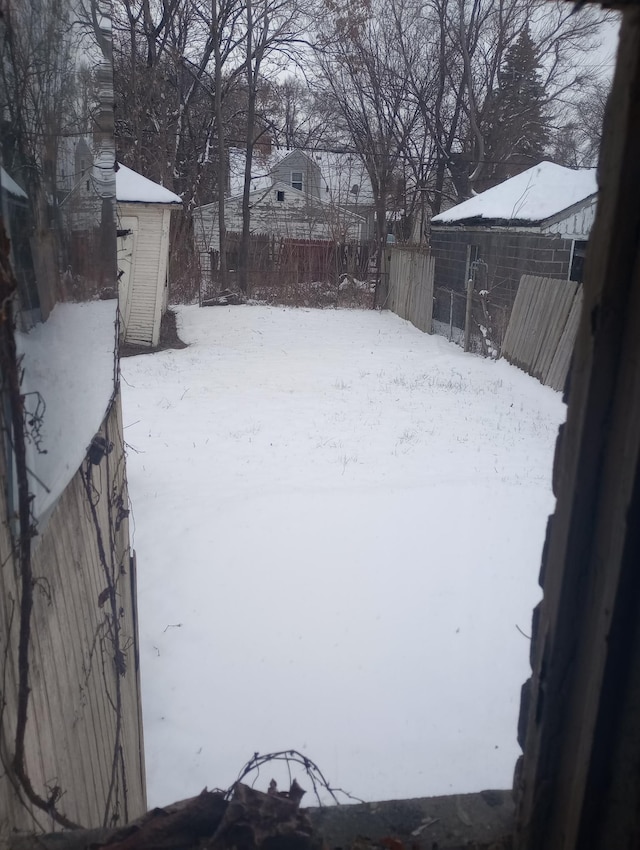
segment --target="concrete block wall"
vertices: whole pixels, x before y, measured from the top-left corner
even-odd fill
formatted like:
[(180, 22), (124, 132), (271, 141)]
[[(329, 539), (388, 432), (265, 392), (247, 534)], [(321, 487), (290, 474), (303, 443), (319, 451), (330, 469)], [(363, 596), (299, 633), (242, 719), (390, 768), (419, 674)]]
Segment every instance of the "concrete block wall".
[[(431, 250), (435, 260), (435, 288), (452, 290), (463, 293), (466, 287), (466, 278), (468, 267), (469, 246), (474, 246), (472, 256), (484, 261), (487, 267), (479, 267), (476, 279), (476, 289), (489, 289), (491, 302), (504, 309), (510, 309), (513, 304), (521, 276), (526, 274), (563, 279), (568, 279), (571, 257), (571, 241), (556, 236), (482, 228), (465, 228), (447, 229), (433, 227), (431, 235)], [(436, 312), (433, 316), (442, 321), (449, 321), (449, 304), (446, 298), (436, 295)], [(454, 322), (458, 327), (464, 319), (464, 306), (455, 298)]]

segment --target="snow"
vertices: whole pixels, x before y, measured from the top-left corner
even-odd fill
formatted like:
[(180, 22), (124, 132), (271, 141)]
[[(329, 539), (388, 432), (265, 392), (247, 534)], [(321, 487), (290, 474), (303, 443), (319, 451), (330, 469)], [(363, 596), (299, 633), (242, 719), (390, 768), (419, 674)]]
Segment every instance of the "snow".
[[(313, 157), (319, 164), (325, 181), (329, 188), (330, 193), (342, 203), (373, 205), (375, 201), (373, 190), (366, 168), (357, 155), (352, 153), (314, 152)], [(351, 190), (354, 185), (358, 185), (358, 191), (355, 195)]]
[(0, 167), (0, 186), (8, 193), (19, 198), (26, 199), (27, 197), (25, 192), (5, 170), (6, 169)]
[(29, 430), (33, 437), (38, 437), (38, 412), (43, 412), (39, 446), (33, 438), (28, 442), (28, 466), (31, 472), (30, 490), (34, 495), (34, 514), (41, 519), (54, 504), (82, 463), (92, 439), (101, 426), (114, 391), (114, 358), (117, 299), (84, 303), (57, 303), (46, 322), (36, 324), (28, 333), (16, 332), (16, 342), (23, 372), (22, 386), (28, 423), (34, 421)]
[[(317, 762), (331, 783), (367, 801), (510, 787), (518, 750), (516, 733), (521, 685), (529, 675), (529, 642), (515, 627), (529, 633), (532, 609), (541, 597), (537, 581), (546, 520), (554, 505), (549, 478), (557, 429), (566, 412), (560, 396), (510, 365), (467, 354), (440, 337), (426, 335), (389, 312), (242, 307), (180, 308), (179, 327), (188, 347), (122, 361), (125, 435), (137, 554), (143, 703), (149, 803), (152, 807), (217, 786), (228, 787), (253, 753), (295, 748)], [(257, 782), (262, 790), (278, 771), (266, 769)]]
[(544, 160), (539, 164), (504, 182), (434, 217), (431, 222), (444, 224), (474, 219), (508, 221), (540, 222), (597, 193), (596, 169), (569, 169)]
[(116, 197), (118, 202), (172, 204), (182, 204), (181, 197), (118, 162), (118, 169), (116, 173)]
[[(288, 151), (281, 152), (277, 147), (272, 154), (266, 154), (261, 149), (254, 150), (252, 161), (251, 192), (262, 191), (271, 187), (273, 183), (271, 171)], [(244, 185), (244, 173), (246, 158), (246, 151), (240, 148), (230, 147), (229, 152), (229, 167), (230, 197), (235, 197), (242, 194)]]

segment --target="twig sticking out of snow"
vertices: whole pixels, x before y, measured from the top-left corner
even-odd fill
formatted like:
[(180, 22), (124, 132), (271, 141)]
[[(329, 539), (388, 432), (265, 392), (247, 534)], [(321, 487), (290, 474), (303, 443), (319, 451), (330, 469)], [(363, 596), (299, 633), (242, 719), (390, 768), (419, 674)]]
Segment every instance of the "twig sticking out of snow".
[(230, 799), (237, 784), (241, 782), (247, 776), (255, 771), (259, 774), (260, 768), (264, 765), (274, 761), (285, 762), (290, 771), (290, 764), (297, 764), (302, 766), (311, 782), (319, 806), (323, 805), (318, 791), (325, 790), (336, 804), (340, 806), (340, 801), (336, 795), (340, 794), (349, 799), (360, 803), (364, 801), (339, 788), (332, 788), (318, 766), (308, 757), (296, 750), (288, 750), (262, 755), (256, 752), (253, 756), (244, 766), (240, 772), (236, 781), (226, 792), (226, 798)]

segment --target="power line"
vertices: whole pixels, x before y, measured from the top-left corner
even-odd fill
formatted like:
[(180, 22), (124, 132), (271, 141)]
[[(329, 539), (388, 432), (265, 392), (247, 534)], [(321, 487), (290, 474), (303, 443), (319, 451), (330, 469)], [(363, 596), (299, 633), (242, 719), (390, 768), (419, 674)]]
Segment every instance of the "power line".
[[(364, 155), (354, 147), (344, 146), (329, 146), (315, 145), (311, 147), (307, 146), (295, 146), (286, 148), (276, 145), (271, 146), (280, 151), (284, 150), (288, 153), (295, 151), (300, 151), (307, 154), (324, 153), (355, 156), (362, 160)], [(466, 159), (459, 158), (460, 163), (466, 163), (470, 166), (479, 164), (498, 165), (509, 165), (509, 160), (493, 159), (489, 158), (477, 159), (471, 157)], [(418, 158), (408, 153), (402, 152), (391, 154), (391, 158), (405, 162), (415, 163)], [(235, 148), (242, 150), (246, 148), (246, 140), (232, 139), (225, 139), (225, 144), (228, 149)], [(137, 142), (141, 140), (133, 136), (122, 134), (116, 134), (116, 145), (120, 139), (131, 142)], [(572, 170), (580, 170), (595, 167), (588, 165), (578, 165), (574, 166), (563, 166)], [(160, 131), (155, 128), (142, 131), (147, 135), (159, 135)], [(265, 146), (265, 142), (256, 142), (253, 149)], [(462, 157), (462, 155), (454, 152), (452, 157)], [(443, 160), (434, 158), (432, 162), (436, 163)], [(532, 160), (531, 165), (537, 165), (537, 161)]]

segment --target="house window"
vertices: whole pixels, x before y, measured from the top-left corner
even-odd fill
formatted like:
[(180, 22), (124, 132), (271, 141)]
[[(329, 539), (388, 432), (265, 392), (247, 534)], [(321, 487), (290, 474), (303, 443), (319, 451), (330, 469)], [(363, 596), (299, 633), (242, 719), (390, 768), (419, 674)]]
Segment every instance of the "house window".
[(303, 192), (303, 173), (298, 171), (296, 172), (292, 172), (291, 176), (291, 180), (292, 188), (296, 189)]
[(285, 192), (282, 190), (278, 190), (277, 193), (277, 201), (280, 202), (284, 202), (285, 198)]

